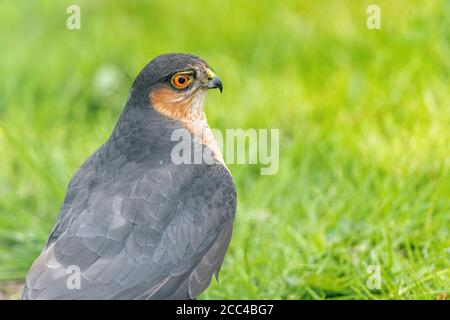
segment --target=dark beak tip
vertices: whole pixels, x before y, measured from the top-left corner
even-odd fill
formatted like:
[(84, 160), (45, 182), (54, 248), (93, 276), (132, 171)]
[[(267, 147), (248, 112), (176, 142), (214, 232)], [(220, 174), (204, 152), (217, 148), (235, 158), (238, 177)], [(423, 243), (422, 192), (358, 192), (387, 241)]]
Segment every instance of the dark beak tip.
[(218, 88), (221, 93), (222, 93), (223, 89), (223, 85), (220, 79), (216, 76), (214, 76), (214, 77), (209, 83), (208, 88)]

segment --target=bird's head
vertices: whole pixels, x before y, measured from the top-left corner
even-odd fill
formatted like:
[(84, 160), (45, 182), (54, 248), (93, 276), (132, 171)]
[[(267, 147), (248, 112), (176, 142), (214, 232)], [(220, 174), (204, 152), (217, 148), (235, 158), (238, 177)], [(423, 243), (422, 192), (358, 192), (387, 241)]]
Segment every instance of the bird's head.
[(222, 82), (214, 73), (206, 62), (199, 57), (189, 54), (176, 54), (173, 53), (161, 55), (153, 59), (142, 71), (133, 83), (133, 91), (143, 92), (154, 110), (168, 117), (179, 120), (195, 120), (204, 118), (204, 102), (207, 90), (213, 88), (217, 88), (222, 92)]

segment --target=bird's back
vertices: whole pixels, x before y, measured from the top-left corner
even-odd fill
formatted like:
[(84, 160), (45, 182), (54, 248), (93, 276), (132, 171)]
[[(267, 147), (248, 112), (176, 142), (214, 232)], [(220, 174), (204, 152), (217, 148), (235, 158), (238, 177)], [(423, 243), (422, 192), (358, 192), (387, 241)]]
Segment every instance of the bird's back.
[[(113, 132), (112, 138), (86, 161), (71, 181), (57, 222), (44, 250), (29, 270), (23, 299), (191, 299), (197, 297), (209, 285), (212, 275), (219, 270), (230, 240), (236, 205), (235, 187), (228, 170), (221, 164), (174, 164), (169, 155), (175, 144), (167, 135), (160, 135), (158, 143), (150, 144), (143, 139), (139, 146), (140, 139), (122, 135), (115, 139)], [(79, 288), (69, 285), (76, 275), (75, 270), (80, 272)]]

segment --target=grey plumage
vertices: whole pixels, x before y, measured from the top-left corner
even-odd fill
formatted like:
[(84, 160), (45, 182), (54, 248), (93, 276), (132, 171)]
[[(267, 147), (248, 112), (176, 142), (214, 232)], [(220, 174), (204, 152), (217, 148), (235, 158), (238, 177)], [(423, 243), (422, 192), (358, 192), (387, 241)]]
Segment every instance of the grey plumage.
[[(231, 175), (223, 164), (172, 164), (170, 152), (176, 142), (170, 140), (172, 131), (181, 128), (181, 124), (154, 111), (148, 100), (148, 91), (161, 83), (174, 72), (194, 63), (207, 63), (194, 56), (188, 55), (164, 55), (153, 60), (136, 79), (124, 110), (108, 141), (86, 160), (71, 180), (56, 223), (41, 256), (37, 258), (29, 271), (22, 299), (194, 299), (207, 288), (213, 275), (218, 273), (230, 241), (236, 206), (236, 191)], [(67, 289), (67, 268), (74, 265), (81, 269), (81, 289)]]

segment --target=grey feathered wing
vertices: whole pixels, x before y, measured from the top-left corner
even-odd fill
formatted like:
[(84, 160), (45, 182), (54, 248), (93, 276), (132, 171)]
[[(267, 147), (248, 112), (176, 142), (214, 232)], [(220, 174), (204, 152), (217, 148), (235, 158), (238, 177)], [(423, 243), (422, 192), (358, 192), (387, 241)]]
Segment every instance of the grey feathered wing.
[[(119, 154), (112, 160), (108, 160), (111, 165), (105, 170), (100, 149), (80, 169), (71, 182), (59, 218), (46, 247), (30, 268), (23, 294), (24, 299), (194, 299), (207, 288), (214, 273), (218, 272), (229, 244), (236, 207), (235, 186), (227, 169), (221, 165), (175, 165), (169, 161), (145, 159), (147, 161), (132, 161)], [(80, 288), (70, 284), (78, 269), (81, 273)]]

